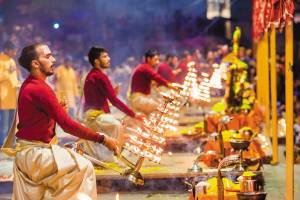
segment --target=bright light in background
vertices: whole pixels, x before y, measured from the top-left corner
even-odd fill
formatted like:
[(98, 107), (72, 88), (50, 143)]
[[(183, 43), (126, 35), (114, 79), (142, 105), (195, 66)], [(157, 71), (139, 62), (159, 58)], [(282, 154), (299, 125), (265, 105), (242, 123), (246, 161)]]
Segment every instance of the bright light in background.
[(56, 22), (54, 24), (53, 22), (53, 27), (54, 29), (58, 29), (60, 26), (60, 24)]
[(76, 195), (77, 199), (82, 200), (92, 200), (90, 197), (83, 193), (79, 193)]

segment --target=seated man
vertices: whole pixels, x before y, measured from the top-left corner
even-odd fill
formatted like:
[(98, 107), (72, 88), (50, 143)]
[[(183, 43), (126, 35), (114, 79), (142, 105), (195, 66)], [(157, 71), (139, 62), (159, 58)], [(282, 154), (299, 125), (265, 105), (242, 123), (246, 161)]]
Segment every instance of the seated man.
[(178, 59), (178, 57), (176, 55), (172, 54), (167, 54), (166, 57), (165, 62), (161, 63), (158, 67), (157, 73), (159, 74), (168, 81), (171, 82), (176, 82), (176, 76), (178, 72), (179, 71), (174, 69), (177, 67)]
[(131, 105), (135, 110), (143, 113), (147, 115), (155, 111), (159, 104), (158, 98), (151, 94), (151, 81), (154, 81), (161, 85), (166, 86), (170, 88), (171, 87), (165, 79), (160, 75), (156, 72), (154, 70), (159, 63), (159, 54), (157, 50), (153, 49), (149, 49), (145, 54), (145, 63), (139, 64), (134, 71), (132, 76), (130, 89), (130, 93), (129, 100)]
[[(79, 154), (71, 150), (58, 146), (55, 142), (56, 137), (55, 128), (55, 124), (58, 123), (64, 131), (81, 138), (104, 144), (107, 148), (116, 153), (118, 152), (117, 142), (109, 137), (101, 135), (90, 129), (85, 127), (74, 121), (68, 116), (65, 110), (60, 104), (51, 88), (47, 85), (45, 81), (47, 77), (53, 74), (55, 60), (48, 46), (44, 44), (36, 44), (25, 47), (22, 51), (19, 60), (20, 65), (29, 71), (30, 74), (22, 85), (19, 96), (18, 105), (18, 114), (19, 118), (17, 137), (16, 155), (13, 172), (14, 173), (13, 194), (12, 199), (22, 200), (49, 199), (82, 199), (83, 197), (96, 200), (97, 196), (95, 174), (91, 163)], [(9, 135), (8, 138), (12, 137), (14, 135)]]
[[(97, 47), (92, 47), (88, 53), (89, 61), (92, 67), (86, 78), (84, 85), (84, 93), (85, 101), (84, 106), (85, 116), (84, 123), (89, 127), (96, 131), (101, 131), (121, 141), (123, 137), (123, 127), (120, 121), (113, 116), (110, 112), (108, 101), (109, 101), (116, 107), (132, 119), (136, 119), (140, 120), (142, 117), (141, 115), (137, 115), (117, 97), (111, 82), (108, 77), (104, 72), (104, 70), (110, 67), (110, 58), (107, 50), (103, 48)], [(86, 152), (100, 160), (107, 161), (114, 161), (112, 153), (108, 152), (107, 153), (107, 149), (97, 143), (90, 141), (84, 141), (83, 143), (84, 149)]]

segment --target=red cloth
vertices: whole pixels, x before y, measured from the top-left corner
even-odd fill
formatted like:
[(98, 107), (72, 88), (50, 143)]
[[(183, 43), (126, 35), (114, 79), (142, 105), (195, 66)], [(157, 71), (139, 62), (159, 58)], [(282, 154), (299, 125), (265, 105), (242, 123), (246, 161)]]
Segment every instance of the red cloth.
[(270, 24), (269, 26), (273, 23), (275, 27), (281, 29), (285, 26), (286, 22), (287, 21), (291, 20), (293, 17), (295, 8), (293, 0), (288, 1), (286, 0), (272, 0), (272, 8)]
[(106, 74), (105, 74), (99, 69), (93, 68), (88, 74), (85, 81), (84, 88), (84, 94), (85, 100), (84, 109), (85, 111), (89, 109), (97, 109), (102, 110), (107, 113), (109, 113), (110, 112), (108, 102), (108, 100), (116, 107), (123, 112), (128, 115), (134, 118), (135, 114), (126, 104), (125, 104), (120, 100), (118, 98), (115, 93), (114, 89), (111, 83)]
[(163, 78), (162, 76), (155, 72), (149, 64), (145, 63), (138, 65), (133, 73), (131, 84), (131, 93), (139, 92), (147, 95), (151, 93), (151, 81), (153, 80), (157, 82), (159, 84), (167, 86), (168, 82), (168, 81)]
[(166, 63), (163, 63), (159, 65), (157, 72), (159, 74), (168, 81), (171, 82), (175, 82), (175, 75), (173, 73), (172, 69), (170, 65)]
[(188, 61), (182, 61), (178, 66), (179, 70), (180, 68), (181, 70), (179, 74), (177, 74), (176, 79), (177, 83), (182, 84), (183, 84), (186, 76), (188, 72), (188, 68), (187, 65)]
[(63, 107), (59, 103), (54, 93), (50, 87), (42, 80), (37, 79), (31, 76), (29, 76), (24, 82), (21, 88), (18, 103), (18, 110), (19, 122), (17, 127), (18, 129), (16, 136), (21, 139), (40, 141), (45, 143), (49, 143), (55, 134), (55, 126), (56, 122), (61, 126), (64, 131), (69, 133), (80, 138), (91, 140), (97, 142), (102, 142), (104, 137), (74, 121), (69, 117)]
[(286, 21), (290, 21), (293, 17), (295, 8), (293, 0), (288, 0), (290, 1), (284, 0), (252, 0), (253, 8), (252, 17), (253, 25), (252, 30), (253, 28), (253, 36), (254, 40), (259, 41), (263, 33), (266, 29), (271, 27), (272, 23), (276, 28), (282, 29), (286, 23)]
[(271, 18), (272, 4), (271, 0), (252, 0), (253, 7), (252, 5), (253, 12), (252, 16), (253, 26), (252, 28), (253, 32), (253, 36), (254, 40), (259, 41), (268, 25), (270, 22)]

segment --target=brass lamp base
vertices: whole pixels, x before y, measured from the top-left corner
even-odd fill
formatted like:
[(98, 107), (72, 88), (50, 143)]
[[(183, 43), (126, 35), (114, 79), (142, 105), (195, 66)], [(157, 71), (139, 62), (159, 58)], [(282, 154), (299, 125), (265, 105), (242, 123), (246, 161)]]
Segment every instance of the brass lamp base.
[(130, 169), (123, 174), (126, 174), (127, 178), (130, 182), (132, 182), (137, 185), (144, 185), (144, 179), (141, 174), (140, 172), (132, 170), (133, 169)]
[(79, 144), (75, 143), (69, 143), (64, 146), (68, 148), (69, 148), (79, 153), (84, 157), (93, 163), (97, 165), (114, 171), (118, 173), (122, 176), (127, 178), (130, 181), (137, 185), (144, 185), (144, 179), (139, 171), (143, 163), (144, 159), (144, 157), (140, 157), (137, 161), (136, 163), (133, 163), (121, 155), (118, 155), (118, 159), (124, 163), (125, 165), (129, 167), (130, 168), (125, 170), (113, 167), (109, 165), (105, 162), (99, 160), (87, 154), (80, 148)]
[(191, 168), (188, 169), (189, 172), (203, 172), (203, 169), (197, 164), (199, 163), (194, 163)]

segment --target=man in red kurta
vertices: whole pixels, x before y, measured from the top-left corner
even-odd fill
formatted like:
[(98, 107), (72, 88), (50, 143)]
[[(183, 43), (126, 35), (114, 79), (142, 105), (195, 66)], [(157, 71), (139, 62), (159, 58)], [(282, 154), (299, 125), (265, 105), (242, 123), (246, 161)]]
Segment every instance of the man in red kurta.
[(158, 66), (159, 62), (159, 54), (157, 50), (153, 49), (149, 49), (145, 54), (145, 62), (137, 66), (134, 71), (132, 77), (130, 91), (130, 95), (129, 100), (131, 105), (135, 110), (146, 114), (147, 115), (156, 110), (156, 109), (159, 104), (158, 99), (151, 94), (151, 82), (154, 81), (160, 85), (170, 87), (168, 84), (169, 82), (156, 72), (153, 70)]
[(187, 68), (188, 61), (189, 63), (192, 59), (192, 58), (189, 52), (186, 51), (185, 53), (184, 51), (183, 58), (179, 64), (178, 69), (179, 71), (176, 76), (176, 82), (180, 84), (184, 84), (183, 83), (188, 72), (188, 66)]
[(96, 181), (94, 172), (91, 163), (80, 155), (70, 150), (60, 147), (54, 143), (55, 135), (55, 124), (58, 123), (64, 131), (81, 138), (103, 144), (109, 149), (117, 153), (118, 150), (116, 141), (107, 136), (105, 136), (85, 127), (74, 121), (68, 116), (65, 110), (60, 104), (51, 88), (47, 85), (45, 81), (47, 77), (53, 74), (55, 60), (48, 46), (43, 44), (35, 44), (25, 47), (22, 51), (19, 61), (20, 65), (27, 69), (30, 73), (29, 77), (25, 80), (20, 90), (18, 105), (18, 113), (19, 119), (17, 136), (17, 152), (14, 167), (14, 176), (13, 199), (40, 199), (44, 198), (51, 199), (80, 199), (80, 195), (88, 196), (92, 199), (96, 199)]
[(159, 74), (168, 81), (171, 82), (176, 82), (176, 76), (175, 78), (176, 73), (175, 68), (177, 66), (178, 58), (176, 55), (172, 54), (168, 54), (166, 57), (165, 62), (161, 63), (158, 67), (157, 73)]
[(135, 117), (135, 113), (125, 104), (118, 98), (112, 85), (108, 77), (103, 71), (104, 70), (110, 67), (110, 58), (108, 52), (103, 48), (95, 47), (90, 48), (89, 56), (90, 62), (93, 67), (87, 75), (84, 85), (84, 94), (85, 100), (84, 107), (84, 111), (91, 109), (101, 110), (106, 113), (110, 113), (108, 102), (109, 101), (116, 107), (127, 115), (131, 117)]
[[(118, 98), (108, 76), (102, 71), (110, 67), (110, 58), (107, 50), (103, 48), (99, 47), (92, 47), (90, 50), (88, 55), (90, 63), (93, 67), (87, 75), (84, 85), (84, 93), (85, 101), (84, 105), (85, 117), (85, 124), (89, 127), (96, 131), (101, 131), (115, 138), (122, 140), (123, 127), (120, 121), (113, 116), (110, 112), (108, 101), (109, 101), (116, 107), (128, 116), (132, 118), (139, 119), (141, 118), (141, 115), (137, 115), (125, 104)], [(100, 160), (109, 161), (113, 161), (113, 155), (108, 152), (106, 152), (107, 150), (97, 143), (89, 142), (85, 142), (85, 150), (90, 154), (96, 157)]]

